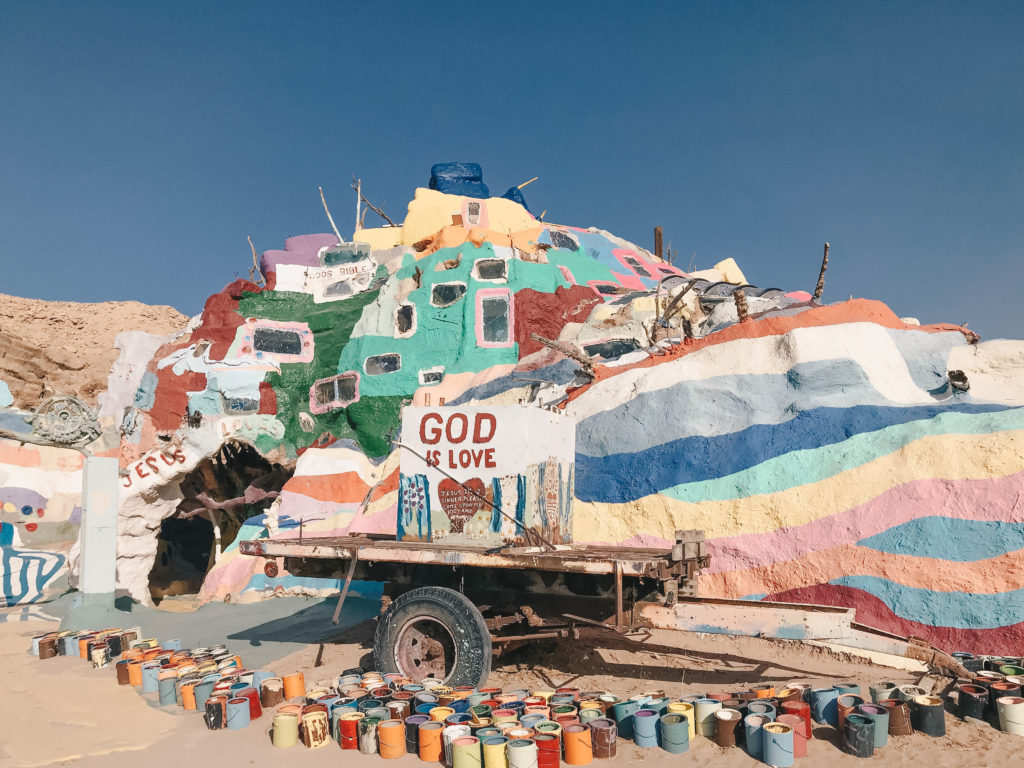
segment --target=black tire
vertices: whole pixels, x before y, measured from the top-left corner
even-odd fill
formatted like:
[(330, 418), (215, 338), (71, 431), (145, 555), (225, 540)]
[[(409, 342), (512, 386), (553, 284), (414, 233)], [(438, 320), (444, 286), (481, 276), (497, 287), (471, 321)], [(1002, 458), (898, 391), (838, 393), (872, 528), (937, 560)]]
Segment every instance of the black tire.
[(377, 668), (381, 673), (399, 673), (417, 681), (426, 677), (442, 677), (448, 686), (469, 685), (478, 687), (485, 684), (490, 673), (492, 652), (490, 635), (480, 612), (473, 603), (460, 593), (448, 588), (429, 586), (414, 589), (400, 595), (380, 618), (375, 632), (374, 655)]

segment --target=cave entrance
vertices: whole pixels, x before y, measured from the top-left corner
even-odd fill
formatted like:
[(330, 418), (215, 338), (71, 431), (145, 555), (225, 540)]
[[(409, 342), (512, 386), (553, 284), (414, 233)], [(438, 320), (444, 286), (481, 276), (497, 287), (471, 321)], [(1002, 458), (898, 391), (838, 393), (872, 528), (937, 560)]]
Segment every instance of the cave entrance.
[(149, 577), (149, 588), (152, 599), (158, 604), (165, 597), (195, 594), (200, 591), (204, 578), (226, 548), (233, 542), (247, 519), (263, 514), (277, 496), (291, 474), (290, 470), (268, 460), (253, 446), (238, 440), (223, 445), (216, 454), (203, 461), (183, 478), (180, 484), (182, 499), (173, 515), (162, 522), (154, 564)]

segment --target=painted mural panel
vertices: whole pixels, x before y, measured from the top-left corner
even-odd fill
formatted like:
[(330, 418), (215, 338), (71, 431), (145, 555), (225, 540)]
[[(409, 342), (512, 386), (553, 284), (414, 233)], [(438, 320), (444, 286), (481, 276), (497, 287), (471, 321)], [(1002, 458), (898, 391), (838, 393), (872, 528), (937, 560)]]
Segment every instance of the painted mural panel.
[[(403, 413), (398, 536), (401, 540), (459, 542), (493, 545), (528, 541), (526, 529), (534, 529), (554, 544), (571, 541), (575, 423), (558, 413), (532, 406), (483, 407), (407, 407)], [(530, 483), (528, 477), (544, 478)]]

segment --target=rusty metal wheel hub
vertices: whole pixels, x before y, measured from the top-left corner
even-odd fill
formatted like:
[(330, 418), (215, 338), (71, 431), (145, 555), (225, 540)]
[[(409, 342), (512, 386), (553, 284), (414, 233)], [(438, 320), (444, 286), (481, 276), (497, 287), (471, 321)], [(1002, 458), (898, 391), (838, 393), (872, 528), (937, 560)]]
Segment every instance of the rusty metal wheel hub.
[(458, 653), (454, 637), (446, 626), (435, 618), (428, 616), (417, 616), (407, 621), (399, 631), (394, 651), (396, 663), (401, 673), (416, 682), (429, 677), (446, 680), (456, 666)]

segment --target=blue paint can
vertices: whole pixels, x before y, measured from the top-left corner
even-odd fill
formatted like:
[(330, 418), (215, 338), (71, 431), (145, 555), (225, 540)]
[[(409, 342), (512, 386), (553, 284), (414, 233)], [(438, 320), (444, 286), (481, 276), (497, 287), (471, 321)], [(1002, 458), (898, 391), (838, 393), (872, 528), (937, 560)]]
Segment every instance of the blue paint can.
[(649, 748), (658, 746), (658, 724), (660, 716), (655, 710), (643, 708), (635, 712), (632, 719), (633, 723), (634, 741), (638, 747)]
[(680, 754), (689, 750), (689, 724), (685, 715), (677, 714), (667, 714), (660, 717), (659, 724), (662, 748), (666, 751), (673, 754)]
[(182, 640), (177, 638), (174, 638), (163, 641), (160, 646), (165, 650), (180, 651), (183, 647)]
[(227, 707), (227, 728), (231, 730), (236, 730), (244, 728), (250, 724), (250, 711), (249, 700), (245, 698), (234, 698), (228, 700)]
[(176, 704), (175, 689), (175, 685), (177, 678), (170, 677), (168, 678), (158, 679), (158, 686), (159, 702), (161, 706), (168, 706)]
[(770, 720), (775, 720), (777, 715), (776, 707), (766, 702), (755, 699), (747, 702), (747, 714), (759, 714), (768, 716)]
[(752, 757), (760, 759), (763, 755), (763, 726), (771, 721), (764, 715), (752, 714), (754, 715), (747, 715), (744, 719), (744, 730), (748, 754)]
[(626, 739), (632, 739), (634, 735), (633, 724), (633, 716), (640, 708), (640, 703), (630, 700), (616, 703), (612, 708), (612, 716), (616, 723), (619, 736)]
[(838, 711), (837, 700), (840, 693), (835, 687), (812, 689), (811, 700), (812, 717), (818, 724), (828, 724), (838, 728)]
[(159, 684), (158, 682), (161, 665), (157, 662), (147, 662), (142, 664), (142, 693), (156, 693), (159, 689)]
[(762, 728), (763, 748), (763, 761), (774, 768), (791, 768), (794, 764), (794, 733), (791, 727), (782, 723), (773, 722), (765, 724)]

